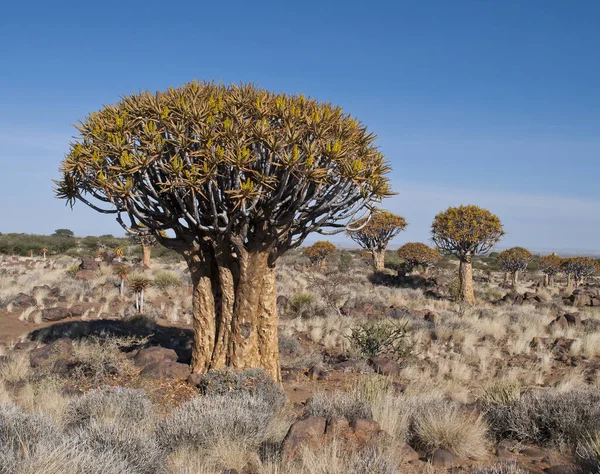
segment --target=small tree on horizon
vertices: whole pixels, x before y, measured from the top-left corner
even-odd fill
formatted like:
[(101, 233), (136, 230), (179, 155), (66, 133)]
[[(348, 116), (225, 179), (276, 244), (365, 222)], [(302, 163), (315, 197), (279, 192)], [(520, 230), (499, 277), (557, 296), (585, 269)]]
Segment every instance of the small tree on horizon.
[(392, 194), (386, 176), (390, 169), (375, 143), (375, 137), (365, 126), (339, 108), (297, 95), (276, 94), (250, 85), (230, 85), (194, 82), (162, 92), (133, 94), (88, 116), (77, 128), (80, 133), (62, 165), (62, 178), (57, 183), (57, 195), (72, 204), (78, 200), (102, 213), (113, 214), (126, 230), (149, 229), (161, 244), (180, 253), (187, 262), (193, 284), (193, 322), (192, 369), (196, 374), (225, 367), (243, 370), (254, 367), (264, 368), (276, 381), (281, 379), (279, 367), (275, 268), (277, 259), (290, 249), (299, 247), (310, 233), (343, 232), (362, 217), (362, 213)]
[(66, 229), (56, 229), (52, 235), (52, 236), (57, 237), (62, 237), (73, 238), (74, 236), (74, 232), (69, 229), (64, 228)]
[(570, 287), (574, 286), (578, 287), (585, 282), (585, 279), (595, 274), (598, 269), (598, 261), (590, 257), (579, 257), (563, 258), (562, 270), (567, 276), (567, 286)]
[(430, 267), (440, 260), (442, 257), (438, 250), (420, 242), (411, 242), (405, 244), (397, 250), (399, 257), (403, 259), (409, 271), (418, 266), (423, 267), (425, 279), (429, 280), (429, 273)]
[(431, 230), (433, 241), (441, 251), (456, 255), (459, 260), (459, 298), (467, 304), (474, 304), (475, 300), (473, 282), (472, 257), (481, 254), (487, 253), (499, 240), (504, 234), (500, 219), (489, 211), (474, 205), (462, 205), (458, 207), (450, 207), (445, 211), (439, 213), (434, 219)]
[(46, 254), (48, 251), (48, 249), (44, 247), (40, 249), (40, 251), (42, 255), (43, 260), (46, 260)]
[(563, 259), (554, 253), (549, 255), (544, 256), (539, 259), (538, 264), (540, 270), (544, 275), (544, 286), (548, 286), (553, 284), (555, 276), (562, 271)]
[(508, 249), (501, 252), (498, 257), (500, 262), (501, 268), (511, 276), (511, 285), (514, 290), (517, 286), (520, 272), (524, 272), (529, 264), (534, 258), (533, 254), (526, 249), (521, 247), (514, 247), (509, 249)]
[(385, 267), (385, 251), (390, 241), (408, 226), (404, 217), (397, 215), (385, 210), (375, 209), (370, 216), (358, 221), (355, 225), (358, 230), (354, 231), (350, 229), (347, 233), (351, 239), (355, 241), (359, 246), (371, 253), (373, 264), (375, 271), (383, 271)]
[(311, 263), (321, 267), (324, 265), (325, 259), (336, 251), (336, 246), (328, 241), (317, 241), (312, 245), (308, 247), (303, 251), (303, 255), (309, 259)]

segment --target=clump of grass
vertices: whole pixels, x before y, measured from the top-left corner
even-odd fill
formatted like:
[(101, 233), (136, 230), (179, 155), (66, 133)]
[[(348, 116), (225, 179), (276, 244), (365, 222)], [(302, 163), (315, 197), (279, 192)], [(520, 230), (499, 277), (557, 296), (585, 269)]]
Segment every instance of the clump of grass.
[(315, 308), (316, 298), (313, 293), (305, 292), (295, 294), (290, 298), (289, 305), (291, 310), (294, 315), (300, 317), (307, 317), (311, 316)]
[(153, 271), (153, 282), (154, 286), (161, 290), (164, 290), (173, 287), (181, 285), (181, 279), (175, 272), (157, 269)]
[(344, 418), (350, 421), (361, 418), (372, 418), (372, 411), (367, 401), (357, 392), (336, 391), (331, 393), (320, 392), (313, 395), (309, 400), (306, 406), (306, 413), (311, 416), (327, 418), (329, 420), (336, 418)]
[(425, 405), (415, 415), (412, 428), (415, 445), (430, 453), (440, 448), (448, 451), (461, 458), (483, 459), (487, 453), (487, 426), (482, 417), (477, 416), (463, 412), (459, 406), (450, 402), (442, 401)]
[(526, 393), (517, 400), (507, 404), (491, 403), (485, 405), (485, 415), (493, 432), (497, 439), (509, 439), (527, 443), (551, 446), (568, 446), (573, 449), (591, 433), (600, 432), (600, 392), (595, 388), (587, 388), (568, 391), (552, 391), (540, 393)]
[(484, 392), (481, 398), (482, 402), (488, 405), (490, 404), (507, 405), (518, 401), (521, 397), (522, 387), (519, 381), (513, 380), (501, 380), (492, 383), (484, 388)]
[(396, 357), (402, 357), (408, 355), (412, 349), (406, 338), (407, 334), (407, 328), (406, 324), (398, 324), (397, 322), (385, 321), (371, 322), (367, 321), (359, 324), (352, 328), (349, 338), (352, 345), (361, 356), (367, 358), (375, 357), (383, 355), (390, 355)]

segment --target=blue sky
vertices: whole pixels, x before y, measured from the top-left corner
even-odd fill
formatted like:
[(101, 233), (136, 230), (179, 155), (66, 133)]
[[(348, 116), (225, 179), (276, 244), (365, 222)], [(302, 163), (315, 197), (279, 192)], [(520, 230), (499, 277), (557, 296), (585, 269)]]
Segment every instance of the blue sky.
[(392, 178), (398, 195), (384, 206), (407, 217), (410, 226), (395, 243), (427, 239), (434, 214), (450, 205), (475, 204), (486, 206), (500, 216), (507, 232), (503, 246), (521, 245), (537, 249), (577, 248), (600, 251), (600, 63), (597, 56), (600, 45), (600, 2), (543, 0), (514, 1), (364, 1), (232, 2), (13, 2), (3, 7), (0, 25), (0, 231), (48, 233), (65, 226), (81, 235), (122, 232), (110, 216), (99, 215), (79, 204), (73, 212), (53, 197), (51, 186), (78, 119), (123, 95), (134, 91), (161, 89), (197, 78), (229, 82), (253, 82), (272, 90), (305, 94), (340, 105), (368, 125), (393, 167)]

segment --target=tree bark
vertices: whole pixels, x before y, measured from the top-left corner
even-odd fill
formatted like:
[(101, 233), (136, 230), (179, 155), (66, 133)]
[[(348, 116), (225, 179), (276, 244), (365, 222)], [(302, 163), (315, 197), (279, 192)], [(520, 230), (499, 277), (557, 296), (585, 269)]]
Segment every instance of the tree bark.
[(152, 245), (146, 245), (142, 244), (143, 258), (143, 266), (147, 268), (151, 268), (151, 259)]
[(567, 274), (567, 286), (568, 288), (572, 288), (574, 286), (573, 281), (573, 276), (569, 274), (568, 276)]
[(430, 268), (429, 266), (425, 266), (424, 276), (425, 280), (429, 280), (430, 276)]
[(550, 278), (548, 274), (544, 274), (544, 280), (543, 285), (544, 287), (548, 287), (550, 284)]
[(514, 271), (512, 274), (512, 288), (515, 289), (517, 288), (518, 280), (519, 276), (519, 272), (518, 271)]
[(470, 255), (467, 255), (460, 259), (459, 270), (460, 294), (461, 300), (466, 303), (470, 305), (475, 303), (473, 280), (472, 263)]
[(372, 252), (372, 256), (374, 269), (376, 272), (380, 272), (384, 271), (385, 267), (385, 251), (381, 250), (373, 250)]
[(192, 370), (196, 373), (204, 373), (211, 369), (221, 369), (227, 367), (242, 370), (253, 368), (263, 368), (277, 382), (281, 382), (278, 346), (276, 298), (275, 265), (269, 261), (269, 253), (264, 251), (254, 251), (240, 250), (234, 257), (228, 254), (204, 252), (192, 255), (187, 258), (193, 282), (193, 322), (194, 340), (192, 354)]
[(507, 284), (509, 283), (510, 279), (510, 274), (509, 272), (505, 272), (504, 275), (504, 283)]

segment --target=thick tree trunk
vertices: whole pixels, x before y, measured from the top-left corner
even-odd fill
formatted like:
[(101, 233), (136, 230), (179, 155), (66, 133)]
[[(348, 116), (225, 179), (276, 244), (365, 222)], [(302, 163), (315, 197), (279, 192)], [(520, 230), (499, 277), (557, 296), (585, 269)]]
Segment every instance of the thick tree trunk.
[(277, 381), (281, 381), (278, 346), (276, 298), (275, 265), (269, 262), (269, 252), (250, 252), (243, 250), (235, 259), (228, 255), (197, 254), (187, 258), (191, 273), (194, 288), (193, 309), (194, 341), (192, 355), (192, 371), (198, 373), (204, 373), (209, 370), (227, 367), (243, 370), (250, 368), (263, 368)]
[(544, 274), (544, 278), (543, 285), (544, 287), (548, 287), (550, 284), (550, 278), (548, 274)]
[(510, 274), (509, 272), (505, 272), (504, 275), (504, 283), (507, 284), (509, 283), (510, 279)]
[(384, 271), (385, 267), (385, 251), (381, 250), (374, 250), (371, 252), (372, 256), (374, 269), (376, 272), (380, 272)]
[(142, 244), (143, 258), (143, 266), (147, 268), (151, 268), (151, 259), (152, 245), (146, 245)]
[(512, 274), (512, 288), (515, 289), (517, 288), (518, 281), (519, 277), (519, 273), (518, 271), (514, 271)]
[(430, 268), (429, 266), (425, 266), (424, 276), (425, 280), (429, 280), (430, 276)]
[(460, 300), (470, 305), (475, 303), (473, 280), (472, 263), (470, 254), (460, 259), (459, 270), (460, 294)]

